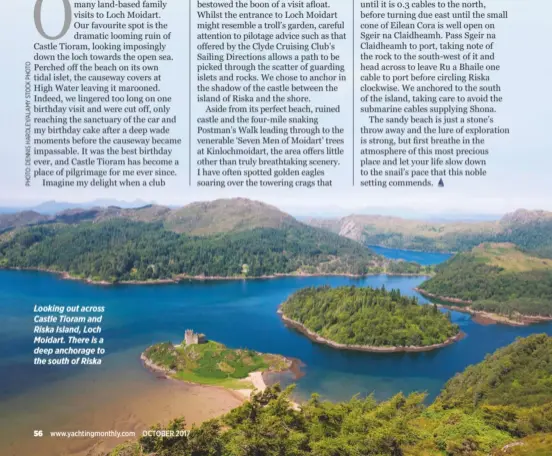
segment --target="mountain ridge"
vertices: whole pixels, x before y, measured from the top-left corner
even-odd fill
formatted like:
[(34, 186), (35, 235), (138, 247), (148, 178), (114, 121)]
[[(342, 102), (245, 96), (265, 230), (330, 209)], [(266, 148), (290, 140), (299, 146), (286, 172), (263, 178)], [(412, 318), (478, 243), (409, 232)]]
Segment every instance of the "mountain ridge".
[(388, 216), (368, 215), (352, 215), (339, 219), (307, 219), (306, 223), (336, 233), (367, 245), (376, 245), (384, 247), (411, 250), (449, 252), (467, 251), (483, 242), (512, 242), (529, 251), (538, 252), (548, 257), (552, 257), (552, 212), (540, 210), (530, 210), (520, 209), (505, 215), (497, 221), (433, 222)]
[(23, 226), (51, 223), (76, 223), (84, 221), (96, 222), (119, 218), (145, 222), (163, 222), (168, 230), (178, 233), (184, 233), (192, 235), (208, 235), (226, 232), (241, 231), (256, 228), (278, 228), (285, 224), (296, 225), (303, 224), (290, 215), (271, 205), (258, 201), (241, 198), (235, 198), (191, 203), (180, 208), (173, 208), (161, 205), (151, 204), (136, 208), (122, 208), (117, 206), (82, 208), (77, 207), (64, 210), (52, 215), (41, 214), (33, 211), (25, 211), (12, 214), (0, 214), (0, 232)]
[(91, 282), (116, 283), (149, 283), (153, 281), (171, 281), (187, 278), (250, 278), (297, 274), (306, 275), (348, 275), (361, 276), (369, 273), (422, 274), (427, 270), (418, 264), (388, 260), (375, 254), (358, 243), (333, 233), (301, 223), (289, 215), (270, 205), (242, 198), (193, 204), (174, 210), (163, 206), (149, 205), (135, 209), (124, 209), (115, 207), (69, 210), (27, 226), (20, 223), (0, 236), (0, 267), (47, 270), (62, 273), (67, 277), (77, 278)]

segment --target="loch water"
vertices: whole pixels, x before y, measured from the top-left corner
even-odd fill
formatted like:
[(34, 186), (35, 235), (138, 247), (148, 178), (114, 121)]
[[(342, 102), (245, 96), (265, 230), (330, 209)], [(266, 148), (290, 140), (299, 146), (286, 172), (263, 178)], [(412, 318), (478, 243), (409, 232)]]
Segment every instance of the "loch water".
[(371, 250), (378, 254), (394, 260), (402, 260), (410, 262), (415, 262), (425, 266), (439, 264), (447, 260), (453, 256), (451, 253), (427, 252), (398, 249), (376, 246), (368, 246)]
[[(295, 395), (299, 399), (307, 399), (314, 391), (331, 400), (346, 400), (355, 394), (366, 395), (372, 393), (381, 400), (400, 392), (427, 391), (429, 399), (434, 398), (447, 380), (471, 364), (479, 362), (488, 354), (520, 337), (543, 332), (552, 334), (552, 323), (521, 327), (477, 324), (466, 314), (452, 312), (452, 318), (466, 334), (464, 340), (434, 351), (417, 353), (369, 353), (337, 350), (314, 343), (297, 332), (285, 326), (277, 314), (277, 308), (290, 294), (302, 287), (328, 285), (332, 286), (349, 285), (394, 288), (407, 295), (417, 295), (422, 303), (429, 302), (412, 290), (426, 278), (377, 275), (359, 279), (343, 277), (293, 277), (265, 280), (188, 282), (166, 285), (134, 285), (100, 286), (64, 280), (55, 275), (36, 272), (0, 271), (0, 418), (7, 418), (6, 407), (17, 399), (17, 409), (9, 412), (9, 423), (24, 423), (29, 416), (55, 415), (63, 409), (64, 416), (70, 417), (74, 404), (64, 402), (65, 395), (72, 391), (106, 392), (132, 383), (136, 389), (155, 387), (151, 374), (144, 369), (139, 360), (140, 353), (149, 345), (163, 341), (181, 342), (185, 329), (191, 328), (233, 348), (246, 347), (263, 352), (276, 353), (300, 359), (304, 364), (304, 376), (298, 380)], [(34, 305), (105, 305), (103, 328), (106, 352), (101, 366), (79, 367), (49, 367), (33, 365), (33, 311)], [(87, 410), (94, 404), (94, 397), (88, 397)]]

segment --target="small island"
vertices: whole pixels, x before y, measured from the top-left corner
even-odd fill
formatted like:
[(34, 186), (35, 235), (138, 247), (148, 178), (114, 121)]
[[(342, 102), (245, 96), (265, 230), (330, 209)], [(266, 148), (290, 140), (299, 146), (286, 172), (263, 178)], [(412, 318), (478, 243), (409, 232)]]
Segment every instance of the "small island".
[(383, 287), (378, 289), (349, 286), (335, 288), (326, 287), (306, 288), (295, 293), (286, 300), (279, 309), (282, 318), (287, 325), (298, 330), (315, 342), (325, 344), (335, 348), (361, 351), (388, 352), (427, 351), (443, 347), (461, 339), (464, 335), (457, 326), (450, 321), (450, 314), (443, 313), (434, 305), (420, 305), (415, 297), (402, 296), (399, 290), (388, 291)]
[(206, 339), (205, 335), (196, 333), (192, 330), (186, 330), (184, 339), (180, 345), (175, 345), (170, 342), (161, 343), (148, 347), (140, 357), (146, 367), (156, 372), (161, 372), (164, 376), (182, 381), (198, 384), (223, 387), (232, 390), (237, 390), (248, 398), (253, 390), (263, 391), (266, 387), (263, 377), (264, 372), (282, 372), (292, 369), (293, 361), (280, 355), (266, 354), (247, 349), (231, 349), (220, 343)]

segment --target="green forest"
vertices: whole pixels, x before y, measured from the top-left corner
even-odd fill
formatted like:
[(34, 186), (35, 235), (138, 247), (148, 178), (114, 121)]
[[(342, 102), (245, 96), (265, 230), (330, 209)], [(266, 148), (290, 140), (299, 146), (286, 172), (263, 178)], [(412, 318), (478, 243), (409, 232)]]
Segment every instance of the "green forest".
[(511, 316), (516, 312), (525, 315), (552, 315), (552, 261), (527, 254), (511, 244), (483, 244), (469, 252), (458, 254), (448, 261), (435, 268), (435, 276), (423, 283), (420, 289), (438, 296), (473, 301), (472, 307), (476, 310), (485, 310)]
[(458, 326), (451, 323), (450, 315), (442, 313), (435, 305), (420, 305), (416, 298), (401, 295), (399, 290), (386, 291), (384, 287), (379, 289), (349, 286), (336, 288), (324, 287), (303, 289), (295, 293), (284, 302), (281, 309), (285, 316), (302, 324), (308, 329), (327, 339), (341, 344), (390, 347), (425, 346), (442, 343), (459, 332)]
[[(352, 398), (349, 402), (334, 403), (323, 400), (316, 394), (298, 408), (291, 405), (290, 396), (293, 386), (281, 392), (277, 385), (253, 396), (251, 400), (219, 419), (214, 419), (193, 427), (188, 436), (171, 438), (147, 437), (121, 445), (111, 452), (110, 456), (386, 456), (549, 456), (552, 446), (552, 338), (545, 335), (535, 335), (517, 341), (489, 356), (482, 362), (467, 369), (449, 381), (437, 399), (427, 407), (424, 403), (424, 394), (398, 395), (379, 404), (373, 396)], [(186, 429), (184, 419), (175, 419), (167, 426), (156, 425), (153, 429)], [(501, 450), (511, 444), (507, 452)]]
[[(357, 243), (329, 232), (297, 223), (275, 228), (260, 228), (244, 231), (224, 233), (201, 237), (167, 231), (161, 222), (144, 223), (119, 218), (102, 222), (87, 222), (75, 225), (58, 224), (31, 226), (6, 233), (0, 237), (0, 268), (36, 268), (67, 272), (76, 277), (112, 282), (166, 279), (181, 275), (190, 276), (257, 277), (266, 275), (295, 273), (352, 274), (362, 275), (371, 272), (384, 272), (390, 262), (372, 253)], [(397, 261), (393, 266), (393, 273), (423, 271), (422, 266)]]

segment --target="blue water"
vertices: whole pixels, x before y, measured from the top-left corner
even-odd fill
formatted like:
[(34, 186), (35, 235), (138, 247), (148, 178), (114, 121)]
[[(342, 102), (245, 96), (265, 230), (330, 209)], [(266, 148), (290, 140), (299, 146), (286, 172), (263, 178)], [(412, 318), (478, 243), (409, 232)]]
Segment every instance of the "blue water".
[(441, 263), (449, 259), (453, 255), (448, 253), (430, 252), (424, 252), (408, 250), (395, 249), (376, 246), (368, 246), (371, 250), (378, 254), (394, 260), (399, 260), (399, 259), (411, 262), (415, 262), (424, 265), (433, 265)]
[[(53, 275), (32, 272), (0, 271), (0, 371), (11, 373), (0, 377), (0, 410), (4, 400), (29, 393), (38, 387), (50, 392), (53, 408), (60, 394), (55, 385), (62, 380), (66, 383), (86, 369), (102, 369), (97, 381), (116, 375), (141, 375), (137, 360), (142, 350), (149, 345), (164, 340), (180, 342), (187, 327), (206, 333), (208, 337), (235, 348), (242, 347), (299, 358), (305, 363), (305, 376), (297, 382), (296, 396), (301, 399), (316, 391), (333, 400), (345, 400), (358, 393), (364, 395), (374, 392), (377, 398), (382, 399), (399, 392), (426, 391), (432, 398), (448, 379), (468, 365), (483, 360), (486, 354), (510, 343), (517, 337), (539, 332), (552, 333), (552, 324), (545, 324), (521, 328), (499, 325), (484, 326), (474, 323), (468, 315), (454, 312), (452, 318), (468, 336), (462, 341), (436, 351), (422, 353), (380, 354), (339, 351), (312, 342), (283, 324), (276, 312), (281, 302), (297, 289), (307, 286), (330, 285), (384, 286), (388, 289), (397, 288), (406, 294), (416, 295), (412, 289), (423, 281), (424, 277), (399, 277), (375, 276), (359, 279), (339, 277), (291, 278), (252, 281), (190, 282), (176, 285), (103, 287), (62, 280)], [(32, 309), (35, 304), (80, 305), (106, 305), (103, 329), (107, 351), (103, 366), (78, 368), (62, 367), (48, 368), (32, 365)], [(420, 296), (420, 302), (428, 302)]]

